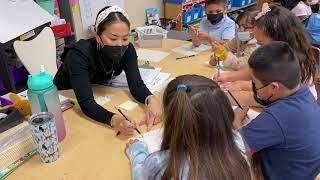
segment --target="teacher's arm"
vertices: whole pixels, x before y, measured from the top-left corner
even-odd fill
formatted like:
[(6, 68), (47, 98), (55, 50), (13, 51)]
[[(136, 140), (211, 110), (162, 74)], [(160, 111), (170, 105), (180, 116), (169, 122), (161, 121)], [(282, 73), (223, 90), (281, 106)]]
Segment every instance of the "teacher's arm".
[[(96, 102), (94, 99), (93, 93), (89, 76), (89, 66), (82, 54), (75, 51), (70, 51), (66, 56), (65, 62), (69, 73), (70, 81), (72, 87), (76, 96), (78, 102), (84, 114), (96, 121), (110, 125), (112, 116), (114, 115), (113, 113), (108, 111), (98, 104)], [(69, 58), (73, 60), (68, 61)]]
[(161, 106), (160, 103), (156, 97), (152, 95), (152, 94), (146, 86), (141, 77), (138, 67), (138, 62), (137, 58), (138, 58), (135, 50), (132, 44), (129, 44), (129, 47), (124, 57), (124, 63), (123, 68), (125, 72), (128, 81), (128, 85), (131, 93), (134, 98), (141, 103), (145, 103), (148, 107), (148, 111), (144, 119), (140, 124), (140, 125), (145, 124), (147, 125), (147, 131), (149, 131), (153, 125), (154, 125), (160, 122), (160, 118), (162, 114)]

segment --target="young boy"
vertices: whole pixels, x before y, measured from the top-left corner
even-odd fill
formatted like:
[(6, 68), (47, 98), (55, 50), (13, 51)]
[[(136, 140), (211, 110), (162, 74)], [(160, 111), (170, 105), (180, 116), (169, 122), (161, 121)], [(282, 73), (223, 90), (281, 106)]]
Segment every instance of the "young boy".
[[(249, 59), (249, 65), (253, 81), (252, 83), (255, 100), (266, 107), (256, 119), (240, 130), (251, 151), (259, 154), (262, 161), (262, 171), (265, 180), (271, 179), (274, 180), (282, 179), (293, 180), (313, 180), (320, 172), (320, 109), (309, 89), (304, 85), (300, 83), (301, 74), (298, 60), (292, 50), (287, 43), (274, 41), (257, 49)], [(235, 127), (239, 128), (242, 120), (246, 113), (237, 109), (235, 112)]]
[(233, 39), (235, 37), (235, 33), (236, 27), (235, 22), (228, 17), (225, 13), (226, 9), (227, 0), (207, 0), (205, 1), (206, 7), (206, 11), (207, 17), (203, 18), (200, 24), (200, 29), (191, 28), (192, 39), (193, 45), (197, 46), (201, 45), (202, 42), (206, 42), (210, 44), (223, 43), (226, 41)]

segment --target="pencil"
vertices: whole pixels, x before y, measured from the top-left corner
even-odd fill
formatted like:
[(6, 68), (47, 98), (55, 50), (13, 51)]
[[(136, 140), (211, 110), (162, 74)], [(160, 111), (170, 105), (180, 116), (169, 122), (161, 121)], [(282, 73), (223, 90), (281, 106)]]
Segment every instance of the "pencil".
[[(126, 116), (121, 110), (119, 107), (115, 107), (118, 111), (126, 120), (130, 122), (130, 121)], [(136, 128), (134, 129), (143, 137), (142, 133)], [(120, 133), (120, 132), (119, 130), (117, 133), (117, 137)]]
[(228, 92), (230, 96), (231, 96), (238, 106), (239, 108), (243, 110), (243, 108), (233, 95), (232, 95), (230, 91), (228, 89), (227, 93)]
[(176, 60), (178, 60), (186, 58), (194, 57), (196, 55), (191, 55), (189, 56), (177, 57)]

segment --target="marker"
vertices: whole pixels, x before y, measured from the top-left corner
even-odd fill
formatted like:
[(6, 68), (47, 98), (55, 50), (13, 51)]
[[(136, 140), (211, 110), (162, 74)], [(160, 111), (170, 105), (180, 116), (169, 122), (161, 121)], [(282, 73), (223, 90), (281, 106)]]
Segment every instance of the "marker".
[(76, 104), (77, 102), (78, 101), (74, 98), (69, 98), (69, 99), (72, 104)]

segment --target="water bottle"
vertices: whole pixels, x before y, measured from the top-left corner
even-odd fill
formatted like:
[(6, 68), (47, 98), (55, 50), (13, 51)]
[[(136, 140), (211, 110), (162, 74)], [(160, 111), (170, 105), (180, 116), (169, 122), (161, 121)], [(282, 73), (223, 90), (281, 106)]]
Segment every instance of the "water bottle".
[(66, 131), (62, 114), (61, 106), (57, 89), (53, 82), (53, 77), (49, 74), (45, 72), (45, 69), (43, 65), (41, 65), (41, 70), (39, 74), (31, 75), (29, 75), (27, 83), (28, 87), (28, 93), (27, 91), (29, 101), (31, 108), (32, 114), (35, 114), (41, 112), (51, 112), (55, 117), (55, 121), (57, 132), (58, 137), (58, 141), (60, 142), (64, 139), (66, 135)]

